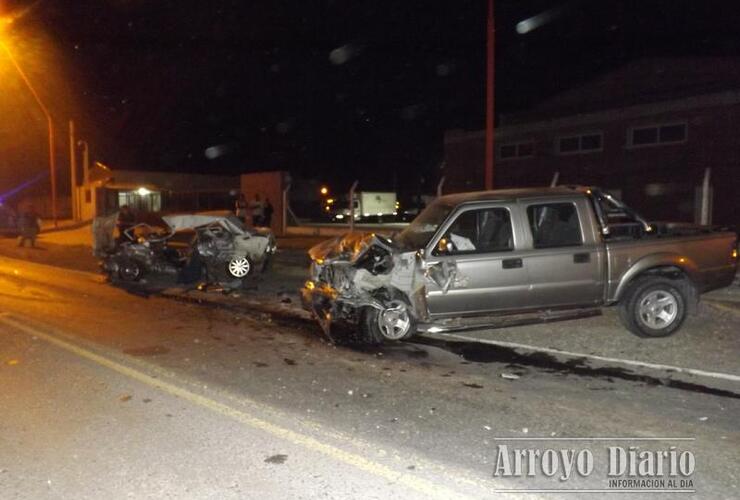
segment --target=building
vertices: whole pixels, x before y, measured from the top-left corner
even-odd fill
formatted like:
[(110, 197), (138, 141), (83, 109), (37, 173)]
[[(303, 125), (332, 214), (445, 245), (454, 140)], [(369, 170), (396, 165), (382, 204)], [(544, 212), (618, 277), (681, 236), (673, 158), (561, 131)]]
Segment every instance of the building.
[[(740, 143), (736, 132), (740, 127), (740, 60), (732, 58), (675, 58), (639, 60), (582, 86), (558, 95), (527, 112), (501, 117), (496, 133), (495, 187), (548, 185), (557, 172), (560, 184), (594, 184), (614, 191), (626, 202), (653, 220), (695, 221), (699, 203), (697, 192), (707, 168), (711, 168), (713, 208), (712, 222), (723, 224), (740, 224)], [(445, 136), (445, 192), (482, 189), (484, 176), (484, 131), (448, 131)]]
[(135, 210), (145, 212), (168, 212), (218, 210), (232, 209), (234, 197), (241, 189), (240, 176), (227, 176), (192, 174), (172, 172), (141, 171), (112, 169), (97, 162), (91, 169), (88, 184), (79, 188), (80, 217), (85, 220), (117, 211), (122, 205), (128, 205)]
[(97, 162), (90, 170), (88, 183), (78, 188), (79, 212), (83, 220), (89, 220), (97, 216), (111, 214), (124, 205), (130, 206), (137, 212), (171, 213), (233, 210), (238, 194), (243, 194), (249, 203), (253, 203), (259, 199), (264, 204), (269, 202), (273, 209), (270, 226), (274, 233), (279, 235), (283, 233), (285, 216), (284, 205), (286, 188), (290, 182), (290, 176), (284, 171), (253, 172), (236, 176), (227, 176), (148, 171), (141, 171), (112, 169)]

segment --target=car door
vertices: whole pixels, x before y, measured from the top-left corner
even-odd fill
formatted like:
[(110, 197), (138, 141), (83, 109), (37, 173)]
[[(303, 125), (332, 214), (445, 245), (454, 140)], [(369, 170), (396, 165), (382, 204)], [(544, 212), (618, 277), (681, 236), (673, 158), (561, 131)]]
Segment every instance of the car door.
[(456, 212), (445, 225), (427, 249), (428, 257), (425, 262), (428, 309), (432, 317), (479, 314), (516, 308), (523, 294), (527, 295), (528, 277), (520, 253), (517, 248), (519, 238), (517, 228), (520, 224), (517, 213), (503, 203), (463, 207)]
[(522, 255), (528, 270), (531, 287), (530, 306), (543, 308), (599, 304), (603, 299), (604, 287), (605, 254), (599, 236), (592, 230), (596, 225), (586, 199), (559, 199), (522, 202), (522, 214), (526, 219), (526, 224), (531, 241), (531, 250)]

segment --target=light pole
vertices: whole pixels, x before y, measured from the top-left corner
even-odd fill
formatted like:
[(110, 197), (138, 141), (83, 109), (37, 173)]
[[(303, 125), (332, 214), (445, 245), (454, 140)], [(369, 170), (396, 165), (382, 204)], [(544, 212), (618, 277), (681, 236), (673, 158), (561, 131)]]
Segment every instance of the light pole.
[(28, 78), (16, 60), (6, 43), (0, 38), (0, 46), (7, 55), (9, 59), (27, 87), (45, 116), (47, 120), (48, 132), (49, 163), (51, 186), (51, 199), (52, 217), (55, 228), (58, 224), (57, 209), (55, 156), (54, 143), (54, 129), (52, 117)]

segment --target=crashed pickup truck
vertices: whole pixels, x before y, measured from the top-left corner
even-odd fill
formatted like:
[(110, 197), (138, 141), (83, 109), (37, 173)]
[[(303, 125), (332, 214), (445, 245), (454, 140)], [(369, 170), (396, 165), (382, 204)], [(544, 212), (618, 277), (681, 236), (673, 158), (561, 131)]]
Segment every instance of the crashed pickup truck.
[(265, 269), (276, 248), (274, 236), (268, 229), (247, 228), (237, 217), (195, 214), (162, 216), (163, 226), (142, 223), (125, 230), (117, 246), (113, 240), (113, 231), (116, 219), (115, 215), (97, 219), (93, 222), (94, 251), (101, 259), (102, 270), (113, 279), (125, 281), (140, 281), (147, 273), (174, 274), (183, 283), (203, 281), (227, 288), (238, 288), (250, 276)]
[(319, 244), (308, 251), (312, 260), (310, 278), (301, 290), (303, 304), (332, 339), (342, 330), (356, 336), (353, 340), (371, 344), (404, 339), (416, 333), (431, 333), (509, 325), (594, 312), (604, 306), (617, 306), (622, 325), (640, 337), (664, 337), (678, 330), (688, 313), (695, 311), (700, 293), (732, 284), (737, 268), (737, 233), (725, 229), (678, 223), (650, 223), (608, 193), (590, 187), (559, 187), (477, 192), (442, 196), (433, 202), (397, 237), (355, 233)]

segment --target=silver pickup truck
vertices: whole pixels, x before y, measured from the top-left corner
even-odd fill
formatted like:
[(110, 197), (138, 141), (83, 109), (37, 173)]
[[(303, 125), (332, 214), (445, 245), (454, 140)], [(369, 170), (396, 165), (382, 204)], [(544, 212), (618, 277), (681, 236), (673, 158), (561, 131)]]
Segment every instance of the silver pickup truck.
[(641, 337), (665, 337), (679, 329), (688, 313), (695, 311), (700, 293), (732, 284), (737, 268), (737, 233), (711, 227), (672, 223), (649, 223), (623, 203), (594, 187), (557, 187), (463, 193), (440, 197), (427, 207), (404, 231), (394, 237), (354, 233), (322, 243), (309, 250), (312, 261), (311, 276), (302, 289), (303, 303), (330, 337), (350, 333), (355, 341), (371, 344), (404, 339), (418, 332), (442, 332), (567, 317), (613, 305), (618, 307), (620, 320), (629, 331)]

